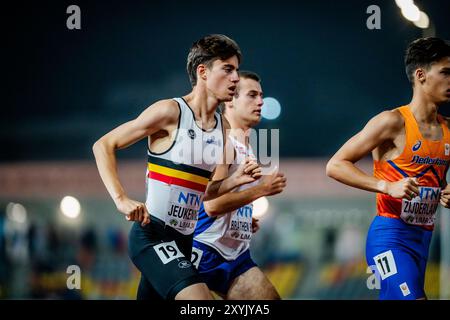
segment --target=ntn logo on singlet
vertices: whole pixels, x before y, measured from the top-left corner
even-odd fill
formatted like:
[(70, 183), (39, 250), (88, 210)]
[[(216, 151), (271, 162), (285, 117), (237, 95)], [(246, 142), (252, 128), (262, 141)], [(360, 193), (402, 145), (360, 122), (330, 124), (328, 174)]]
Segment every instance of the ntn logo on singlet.
[(184, 193), (185, 192), (180, 192), (178, 198), (178, 203), (181, 204), (187, 204), (185, 205), (200, 207), (201, 198), (202, 197), (197, 194), (188, 192)]
[(439, 201), (440, 197), (440, 193), (441, 189), (440, 188), (428, 187), (419, 187), (419, 195), (420, 199), (425, 200), (430, 200)]
[(237, 211), (237, 215), (241, 216), (242, 217), (251, 217), (252, 215), (252, 206), (246, 206), (239, 208)]

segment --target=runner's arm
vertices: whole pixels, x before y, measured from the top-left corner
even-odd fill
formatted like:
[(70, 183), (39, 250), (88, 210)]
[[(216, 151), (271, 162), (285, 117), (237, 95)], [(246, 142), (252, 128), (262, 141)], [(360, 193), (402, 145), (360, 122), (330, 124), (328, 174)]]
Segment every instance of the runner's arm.
[(225, 131), (224, 138), (224, 146), (225, 144), (223, 158), (217, 165), (212, 178), (208, 185), (204, 196), (203, 201), (207, 201), (218, 197), (228, 192), (241, 185), (252, 182), (261, 177), (261, 169), (255, 160), (247, 158), (244, 162), (240, 164), (237, 170), (233, 174), (229, 176), (229, 167), (233, 160), (235, 155), (234, 152), (234, 148), (228, 137), (227, 131), (231, 128), (228, 122), (223, 116), (223, 127)]
[(393, 140), (401, 128), (402, 124), (401, 116), (394, 111), (385, 111), (371, 119), (362, 130), (346, 142), (329, 161), (326, 167), (326, 172), (328, 176), (340, 182), (350, 186), (369, 191), (387, 194), (389, 192), (388, 187), (388, 182), (376, 178), (367, 174), (354, 165), (356, 162), (368, 154), (379, 145), (388, 140)]
[(230, 192), (223, 195), (212, 200), (204, 202), (205, 211), (207, 212), (208, 216), (216, 216), (227, 213), (240, 208), (248, 204), (265, 195), (263, 188), (259, 185), (240, 191), (234, 192)]
[(93, 151), (100, 176), (115, 204), (127, 195), (119, 180), (115, 152), (118, 150), (125, 148), (150, 135), (162, 129), (169, 124), (178, 121), (179, 110), (174, 100), (162, 100), (155, 103), (142, 112), (137, 118), (121, 125), (111, 131), (96, 141), (93, 147)]
[(215, 199), (209, 201), (205, 201), (204, 204), (205, 210), (209, 216), (215, 216), (227, 213), (242, 207), (252, 202), (261, 197), (275, 195), (281, 193), (286, 186), (286, 182), (287, 180), (283, 173), (279, 172), (277, 167), (272, 173), (263, 177), (259, 180), (258, 184), (244, 190), (227, 193)]

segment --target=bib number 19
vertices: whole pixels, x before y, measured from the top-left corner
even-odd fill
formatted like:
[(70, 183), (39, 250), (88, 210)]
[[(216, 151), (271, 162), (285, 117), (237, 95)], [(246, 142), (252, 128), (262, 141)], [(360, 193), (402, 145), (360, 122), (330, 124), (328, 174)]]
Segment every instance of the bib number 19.
[(153, 248), (156, 252), (158, 256), (163, 263), (164, 264), (166, 264), (175, 259), (179, 258), (183, 258), (184, 256), (178, 248), (175, 241), (170, 241), (172, 242), (165, 242), (154, 246)]

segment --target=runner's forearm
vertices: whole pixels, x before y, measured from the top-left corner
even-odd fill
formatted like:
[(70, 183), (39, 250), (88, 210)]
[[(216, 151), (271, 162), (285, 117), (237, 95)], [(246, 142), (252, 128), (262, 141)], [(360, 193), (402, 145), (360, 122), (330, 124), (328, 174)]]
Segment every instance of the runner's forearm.
[(233, 211), (246, 205), (265, 195), (262, 188), (260, 186), (256, 186), (251, 188), (236, 192), (231, 192), (223, 195), (215, 199), (208, 201), (204, 203), (206, 211), (209, 216), (215, 216), (227, 213)]
[(236, 180), (233, 175), (230, 176), (222, 180), (212, 181), (209, 183), (204, 196), (203, 200), (206, 201), (217, 198), (218, 197), (230, 191), (239, 186), (239, 184)]
[(387, 194), (387, 182), (368, 175), (357, 167), (351, 162), (346, 160), (334, 160), (332, 159), (327, 165), (326, 171), (328, 176), (340, 182), (350, 186), (358, 188), (363, 190)]
[(114, 148), (108, 146), (100, 140), (94, 144), (93, 148), (93, 152), (95, 157), (98, 170), (101, 178), (111, 197), (115, 202), (125, 195), (125, 192), (119, 180), (118, 176), (117, 165)]

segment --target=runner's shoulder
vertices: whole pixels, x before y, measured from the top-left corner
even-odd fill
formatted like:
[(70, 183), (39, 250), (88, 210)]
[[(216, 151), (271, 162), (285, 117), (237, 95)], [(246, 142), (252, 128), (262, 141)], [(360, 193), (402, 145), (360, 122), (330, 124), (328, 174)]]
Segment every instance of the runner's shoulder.
[(159, 100), (149, 106), (144, 112), (148, 114), (157, 115), (157, 119), (163, 119), (165, 123), (172, 123), (178, 122), (179, 117), (180, 113), (180, 109), (178, 105), (178, 102), (173, 99), (162, 99), (164, 100)]
[(380, 129), (385, 130), (392, 133), (397, 133), (403, 130), (404, 129), (405, 121), (403, 117), (399, 111), (395, 109), (391, 110), (387, 110), (382, 112), (375, 116), (372, 120), (376, 121), (376, 125), (380, 126)]

